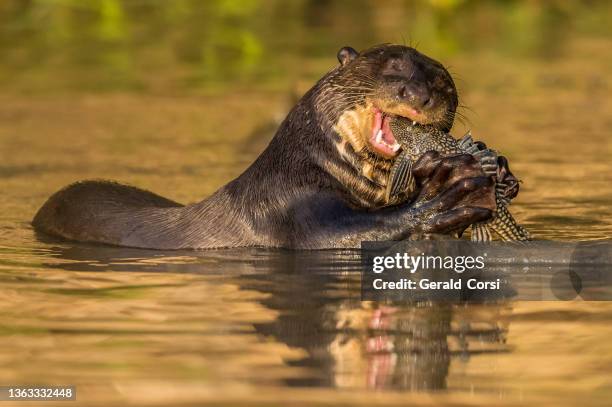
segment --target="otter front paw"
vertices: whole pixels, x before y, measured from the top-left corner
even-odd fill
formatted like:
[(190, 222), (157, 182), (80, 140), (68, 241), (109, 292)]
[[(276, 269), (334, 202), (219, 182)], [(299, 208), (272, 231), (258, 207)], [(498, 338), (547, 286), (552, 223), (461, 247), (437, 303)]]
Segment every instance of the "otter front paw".
[(473, 224), (491, 219), (496, 207), (494, 183), (491, 177), (485, 176), (478, 161), (472, 156), (468, 154), (440, 158), (437, 154), (431, 153), (419, 160), (414, 167), (414, 173), (421, 188), (415, 206), (420, 211), (421, 221), (420, 232), (428, 234), (432, 233), (441, 234), (461, 234), (468, 227)]

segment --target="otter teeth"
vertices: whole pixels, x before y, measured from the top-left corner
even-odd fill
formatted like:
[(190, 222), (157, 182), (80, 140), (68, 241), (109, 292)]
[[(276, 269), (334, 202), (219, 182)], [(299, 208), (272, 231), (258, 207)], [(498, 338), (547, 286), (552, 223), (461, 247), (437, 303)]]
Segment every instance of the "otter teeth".
[(379, 129), (376, 135), (375, 140), (377, 144), (384, 143), (383, 139), (382, 141), (383, 134), (382, 129)]
[(376, 134), (375, 141), (378, 144), (382, 144), (390, 148), (393, 152), (397, 152), (400, 148), (401, 147), (399, 143), (395, 142), (394, 143), (393, 145), (388, 144), (387, 142), (383, 140), (383, 132), (380, 128)]
[(414, 119), (412, 122), (413, 125), (416, 125), (417, 123)]

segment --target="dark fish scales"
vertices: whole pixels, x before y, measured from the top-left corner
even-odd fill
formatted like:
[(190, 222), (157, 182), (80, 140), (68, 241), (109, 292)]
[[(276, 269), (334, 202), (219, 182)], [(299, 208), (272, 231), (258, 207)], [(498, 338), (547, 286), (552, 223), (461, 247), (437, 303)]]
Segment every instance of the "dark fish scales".
[(525, 241), (530, 240), (529, 233), (517, 223), (507, 208), (510, 201), (505, 195), (506, 185), (497, 180), (497, 172), (498, 168), (496, 151), (488, 149), (480, 150), (473, 141), (469, 133), (460, 140), (456, 140), (452, 136), (433, 127), (418, 125), (407, 119), (400, 117), (396, 117), (389, 123), (393, 134), (402, 148), (391, 170), (387, 186), (386, 197), (388, 202), (397, 195), (403, 193), (409, 194), (415, 190), (415, 182), (412, 171), (412, 165), (425, 153), (429, 151), (435, 151), (443, 155), (450, 155), (467, 153), (472, 155), (479, 160), (485, 174), (492, 176), (496, 179), (496, 212), (493, 219), (487, 222), (472, 225), (472, 240), (478, 242), (486, 242), (492, 239), (490, 231), (493, 230), (503, 241)]

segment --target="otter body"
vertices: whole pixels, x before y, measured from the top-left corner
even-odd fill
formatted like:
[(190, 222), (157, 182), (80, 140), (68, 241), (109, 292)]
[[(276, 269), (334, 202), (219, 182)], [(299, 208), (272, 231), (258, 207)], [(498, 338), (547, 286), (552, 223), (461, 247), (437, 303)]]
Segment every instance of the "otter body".
[(455, 86), (448, 72), (438, 63), (410, 48), (396, 45), (381, 45), (359, 53), (347, 46), (338, 53), (340, 65), (322, 78), (293, 108), (266, 149), (244, 173), (201, 202), (185, 206), (147, 191), (106, 181), (84, 181), (69, 186), (51, 196), (34, 217), (33, 225), (38, 231), (72, 240), (143, 248), (166, 249), (258, 246), (312, 249), (342, 247), (358, 247), (363, 240), (397, 240), (421, 233), (453, 233), (464, 229), (471, 224), (489, 219), (496, 207), (492, 182), (482, 172), (477, 162), (469, 154), (442, 158), (434, 153), (425, 155), (413, 168), (418, 188), (423, 192), (416, 197), (399, 197), (390, 206), (385, 197), (386, 183), (399, 147), (389, 127), (389, 116), (398, 115), (447, 131), (451, 128), (457, 101)]

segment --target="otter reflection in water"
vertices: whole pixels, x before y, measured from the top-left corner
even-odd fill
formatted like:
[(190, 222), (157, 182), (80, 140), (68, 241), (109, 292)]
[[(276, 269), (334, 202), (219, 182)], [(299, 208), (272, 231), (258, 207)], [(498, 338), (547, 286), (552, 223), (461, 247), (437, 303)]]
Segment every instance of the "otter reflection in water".
[[(150, 251), (76, 245), (49, 249), (54, 260), (46, 266), (83, 272), (95, 272), (95, 278), (101, 278), (102, 270), (123, 271), (123, 280), (129, 277), (129, 272), (151, 272), (172, 273), (167, 280), (174, 283), (172, 290), (179, 290), (184, 316), (191, 322), (203, 320), (206, 331), (215, 335), (201, 335), (201, 347), (212, 353), (220, 346), (214, 341), (220, 331), (236, 329), (245, 340), (233, 339), (236, 353), (257, 352), (257, 358), (265, 367), (283, 363), (286, 369), (274, 369), (273, 379), (292, 386), (313, 386), (370, 389), (427, 390), (445, 389), (450, 386), (483, 386), (482, 379), (465, 377), (461, 366), (469, 368), (473, 356), (509, 351), (505, 339), (509, 326), (510, 306), (508, 302), (440, 304), (424, 303), (386, 305), (360, 301), (360, 262), (355, 251), (298, 252), (260, 249), (248, 249), (196, 252), (180, 251), (152, 257)], [(181, 335), (159, 336), (160, 326), (168, 322), (162, 317), (149, 327), (159, 351), (171, 353), (181, 346)], [(194, 295), (193, 280), (184, 285), (180, 276), (204, 274), (208, 296)], [(279, 361), (277, 344), (284, 344), (301, 356)], [(259, 321), (237, 318), (245, 310), (267, 309), (258, 313)], [(219, 364), (219, 370), (244, 371), (230, 363), (251, 360), (246, 358), (228, 358), (229, 368)], [(126, 335), (130, 333), (130, 309), (120, 309)], [(159, 304), (166, 304), (163, 297), (154, 297), (151, 312), (160, 312)], [(194, 364), (202, 357), (200, 346), (182, 352), (194, 352)], [(147, 337), (147, 330), (137, 324), (137, 335)], [(256, 374), (239, 380), (258, 383)], [(136, 274), (134, 281), (142, 288), (143, 280)], [(134, 303), (135, 308), (143, 305), (145, 297)], [(193, 325), (189, 324), (185, 333), (192, 333)], [(211, 312), (211, 301), (214, 308), (225, 312)], [(180, 333), (181, 325), (172, 325)], [(223, 352), (231, 352), (224, 343)], [(233, 316), (226, 320), (225, 313)]]
[(313, 249), (356, 247), (364, 240), (399, 240), (423, 233), (456, 234), (475, 223), (489, 219), (495, 209), (495, 199), (492, 179), (484, 174), (478, 162), (470, 154), (443, 158), (432, 152), (427, 153), (414, 165), (413, 172), (419, 193), (414, 197), (399, 196), (391, 203), (384, 198), (390, 169), (400, 149), (389, 125), (391, 116), (399, 116), (445, 131), (451, 130), (459, 98), (452, 77), (441, 64), (409, 47), (397, 45), (380, 45), (359, 53), (347, 46), (338, 52), (339, 65), (324, 76), (299, 101), (284, 120), (267, 148), (244, 173), (201, 202), (185, 206), (147, 191), (111, 182), (89, 181), (74, 184), (52, 195), (35, 216), (33, 224), (38, 231), (68, 239), (144, 248), (167, 249), (257, 246)]
[[(280, 314), (274, 322), (255, 325), (257, 332), (285, 343), (289, 346), (305, 349), (308, 355), (299, 361), (288, 362), (295, 366), (308, 368), (315, 373), (308, 377), (286, 379), (287, 384), (298, 386), (327, 386), (343, 388), (418, 390), (446, 389), (452, 362), (468, 364), (471, 356), (509, 351), (505, 339), (509, 327), (510, 303), (504, 300), (488, 303), (381, 303), (360, 301), (359, 260), (344, 252), (335, 257), (332, 253), (314, 254), (287, 256), (286, 261), (270, 260), (278, 264), (265, 266), (275, 270), (273, 275), (257, 275), (249, 277), (255, 284), (245, 283), (244, 288), (257, 288), (271, 295), (261, 302)], [(270, 284), (276, 277), (281, 281), (291, 280), (290, 284)]]

